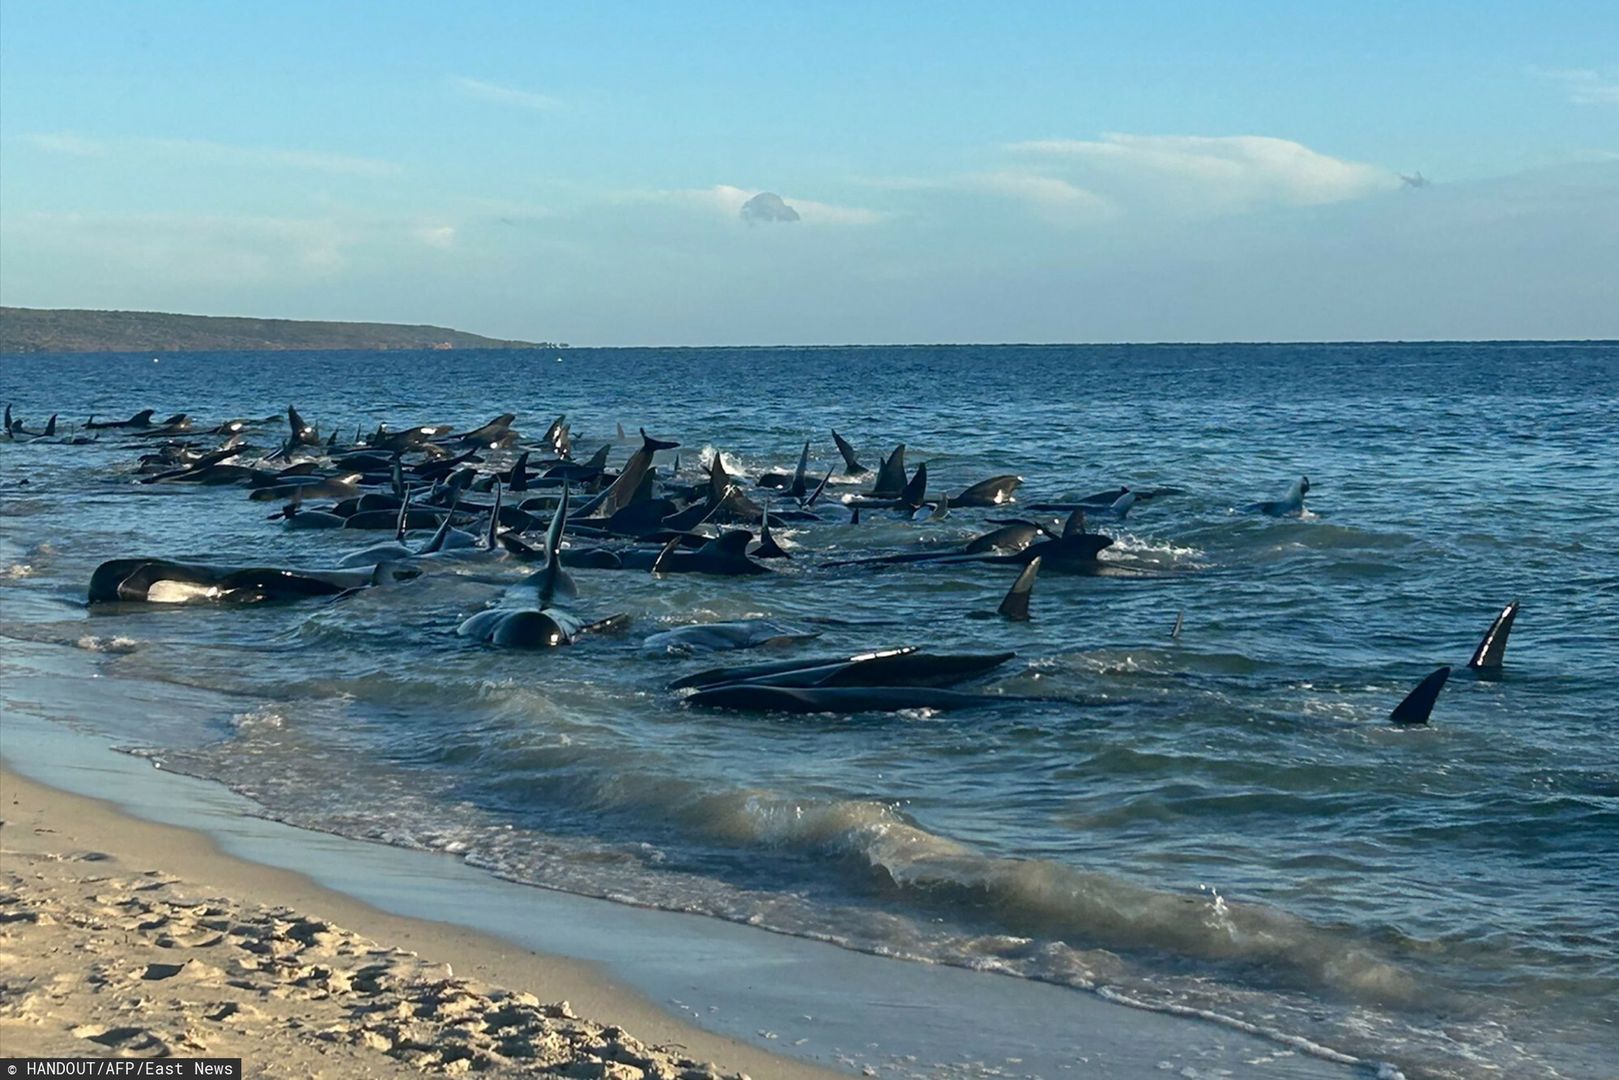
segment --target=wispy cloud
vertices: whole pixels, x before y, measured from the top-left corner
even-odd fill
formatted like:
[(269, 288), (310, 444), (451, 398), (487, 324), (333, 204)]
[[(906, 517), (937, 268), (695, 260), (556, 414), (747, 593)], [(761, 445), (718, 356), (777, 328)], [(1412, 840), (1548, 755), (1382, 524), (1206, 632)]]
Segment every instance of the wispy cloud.
[(209, 163), (375, 177), (394, 175), (400, 171), (396, 164), (383, 160), (336, 153), (234, 144), (202, 139), (152, 138), (129, 138), (110, 140), (95, 140), (68, 133), (34, 133), (26, 137), (31, 144), (49, 152), (80, 157), (109, 157), (139, 153), (153, 153), (191, 163)]
[(561, 107), (561, 101), (556, 97), (468, 77), (461, 76), (453, 79), (452, 84), (459, 92), (466, 96), (494, 103), (536, 111), (555, 111)]
[(389, 161), (338, 153), (237, 145), (206, 140), (184, 139), (146, 139), (142, 144), (191, 160), (374, 177), (393, 175), (399, 173), (399, 166)]
[(1388, 169), (1326, 155), (1291, 140), (1265, 136), (1214, 136), (1138, 135), (1110, 133), (1093, 140), (1053, 139), (1015, 143), (1007, 148), (1014, 153), (1042, 161), (1091, 187), (1118, 190), (1122, 199), (1134, 193), (1181, 204), (1187, 210), (1241, 210), (1267, 204), (1303, 206), (1340, 202), (1399, 187), (1399, 177)]
[(1604, 72), (1593, 69), (1553, 69), (1529, 68), (1531, 74), (1559, 85), (1565, 90), (1571, 103), (1582, 105), (1619, 105), (1619, 68)]
[(87, 157), (103, 156), (106, 152), (106, 144), (100, 141), (64, 132), (56, 133), (30, 133), (24, 137), (26, 141), (41, 149), (55, 153), (72, 156)]
[(1018, 169), (1003, 169), (991, 172), (969, 175), (958, 180), (957, 186), (1004, 197), (1027, 204), (1042, 216), (1057, 223), (1074, 225), (1094, 223), (1117, 216), (1118, 208), (1106, 198), (1061, 178)]

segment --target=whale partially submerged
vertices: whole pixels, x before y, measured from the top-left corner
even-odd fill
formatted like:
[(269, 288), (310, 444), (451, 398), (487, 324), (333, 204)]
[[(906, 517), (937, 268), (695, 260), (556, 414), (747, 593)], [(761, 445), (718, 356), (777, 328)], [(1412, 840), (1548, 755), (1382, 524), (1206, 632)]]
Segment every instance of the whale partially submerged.
[(1302, 476), (1293, 483), (1283, 497), (1278, 500), (1255, 502), (1244, 507), (1244, 512), (1262, 514), (1273, 517), (1300, 516), (1304, 513), (1304, 500), (1311, 488), (1310, 482), (1307, 476)]
[(93, 572), (88, 591), (88, 604), (127, 603), (178, 604), (205, 602), (245, 604), (341, 596), (372, 586), (408, 580), (420, 575), (420, 569), (396, 563), (383, 563), (362, 569), (322, 570), (270, 567), (223, 567), (158, 559), (109, 559)]

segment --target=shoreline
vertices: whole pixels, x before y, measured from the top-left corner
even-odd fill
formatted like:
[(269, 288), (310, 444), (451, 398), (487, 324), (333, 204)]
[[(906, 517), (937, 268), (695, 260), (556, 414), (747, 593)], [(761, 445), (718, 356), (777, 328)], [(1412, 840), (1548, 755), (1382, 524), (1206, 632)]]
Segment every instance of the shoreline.
[[(527, 950), (463, 927), (385, 912), (291, 871), (251, 863), (224, 852), (208, 836), (190, 829), (140, 820), (101, 800), (56, 789), (20, 774), (8, 760), (0, 764), (0, 875), (9, 893), (0, 950), (7, 954), (9, 1007), (0, 1009), (0, 1030), (10, 1054), (238, 1056), (255, 1072), (273, 1065), (291, 1075), (322, 1068), (377, 1075), (534, 1067), (522, 1057), (426, 1055), (407, 1039), (380, 1034), (376, 1024), (333, 1020), (336, 1016), (415, 1008), (418, 1039), (446, 1045), (446, 1031), (468, 1026), (465, 1014), (527, 1013), (504, 1041), (509, 1048), (534, 1045), (576, 1075), (609, 1077), (746, 1075), (821, 1080), (840, 1074), (689, 1025), (581, 962)], [(240, 927), (289, 925), (269, 946), (284, 963), (337, 973), (289, 987), (272, 971), (234, 970), (236, 986), (217, 965), (232, 943), (209, 940), (208, 920), (182, 919), (188, 909), (213, 914)], [(101, 980), (91, 958), (156, 988), (160, 974), (178, 963), (174, 994), (214, 999), (200, 1012), (181, 1010), (154, 988), (139, 1007), (102, 999), (102, 989), (73, 986), (75, 976)], [(335, 988), (380, 963), (397, 989), (347, 1003)], [(300, 957), (299, 926), (335, 942), (315, 956)], [(83, 971), (64, 970), (41, 953), (88, 952)], [(420, 1020), (423, 994), (440, 1001), (446, 1023)], [(574, 1046), (556, 1046), (559, 1030)], [(113, 936), (83, 936), (99, 927)], [(130, 913), (130, 926), (111, 921)]]
[[(565, 997), (581, 1015), (612, 1020), (651, 1045), (677, 1044), (683, 1054), (758, 1077), (821, 1078), (864, 1074), (900, 1080), (1097, 1075), (1146, 1080), (1168, 1069), (1302, 1080), (1338, 1080), (1359, 1070), (1224, 1025), (1142, 1009), (1052, 984), (955, 967), (908, 962), (702, 916), (646, 908), (501, 880), (452, 856), (306, 830), (255, 814), (251, 801), (214, 782), (164, 770), (151, 759), (123, 753), (64, 714), (50, 720), (29, 685), (53, 694), (79, 658), (56, 655), (56, 664), (37, 654), (25, 668), (44, 660), (55, 676), (42, 686), (10, 667), (0, 760), (7, 789), (0, 816), (9, 820), (12, 777), (92, 807), (110, 826), (100, 845), (115, 848), (119, 837), (155, 830), (174, 839), (161, 854), (194, 858), (192, 876), (224, 886), (278, 882), (276, 899), (384, 943), (452, 962), (456, 972), (515, 989), (537, 984), (542, 1002)], [(263, 903), (272, 894), (249, 891)]]

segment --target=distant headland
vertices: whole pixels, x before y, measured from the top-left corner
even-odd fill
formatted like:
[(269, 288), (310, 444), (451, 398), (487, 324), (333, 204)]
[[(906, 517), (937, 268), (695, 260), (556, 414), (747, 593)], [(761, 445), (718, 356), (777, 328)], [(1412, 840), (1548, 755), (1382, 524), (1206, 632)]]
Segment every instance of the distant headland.
[(152, 312), (0, 307), (0, 354), (47, 353), (328, 350), (526, 349), (566, 347), (559, 343), (494, 339), (438, 326), (205, 316)]

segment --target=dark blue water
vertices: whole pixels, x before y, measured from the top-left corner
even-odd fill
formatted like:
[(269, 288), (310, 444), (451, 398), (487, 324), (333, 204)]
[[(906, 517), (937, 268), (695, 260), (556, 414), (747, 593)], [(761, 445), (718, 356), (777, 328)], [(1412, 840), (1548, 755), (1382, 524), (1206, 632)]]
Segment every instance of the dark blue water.
[[(543, 655), (488, 652), (453, 634), (519, 567), (440, 568), (414, 583), (332, 604), (87, 615), (83, 587), (101, 559), (138, 554), (327, 566), (376, 536), (284, 531), (238, 488), (185, 490), (133, 484), (134, 446), (112, 434), (92, 446), (3, 444), (5, 636), (72, 643), (101, 654), (104, 708), (74, 717), (181, 768), (247, 791), (273, 815), (314, 827), (456, 852), (511, 879), (735, 919), (883, 953), (1065, 983), (1150, 1005), (1206, 1012), (1417, 1075), (1603, 1076), (1619, 1056), (1619, 854), (1619, 347), (1609, 344), (890, 348), (458, 353), (6, 358), (2, 396), (32, 428), (48, 414), (262, 416), (293, 403), (324, 430), (437, 421), (470, 426), (508, 409), (531, 438), (566, 412), (586, 455), (620, 423), (679, 440), (685, 469), (718, 448), (737, 474), (791, 467), (805, 438), (821, 471), (838, 461), (828, 429), (849, 435), (869, 465), (900, 440), (943, 492), (1004, 471), (1023, 475), (1022, 502), (1078, 496), (1119, 484), (1183, 489), (1100, 527), (1114, 536), (1106, 576), (1041, 578), (1030, 625), (976, 619), (1010, 584), (1004, 567), (823, 570), (821, 561), (971, 537), (1002, 511), (958, 510), (939, 523), (870, 516), (779, 531), (796, 557), (771, 577), (728, 579), (580, 571), (582, 608), (631, 614), (632, 630)], [(653, 654), (641, 639), (687, 621), (753, 616), (805, 623), (824, 631), (806, 655), (894, 644), (1018, 652), (997, 689), (1046, 699), (954, 713), (796, 719), (694, 712), (662, 688), (672, 676), (716, 661)], [(1483, 682), (1458, 669), (1426, 730), (1393, 730), (1387, 712), (1419, 677), (1443, 662), (1461, 666), (1498, 609), (1514, 597), (1523, 602), (1503, 679)], [(1238, 512), (1309, 474), (1311, 517), (1277, 520)]]

